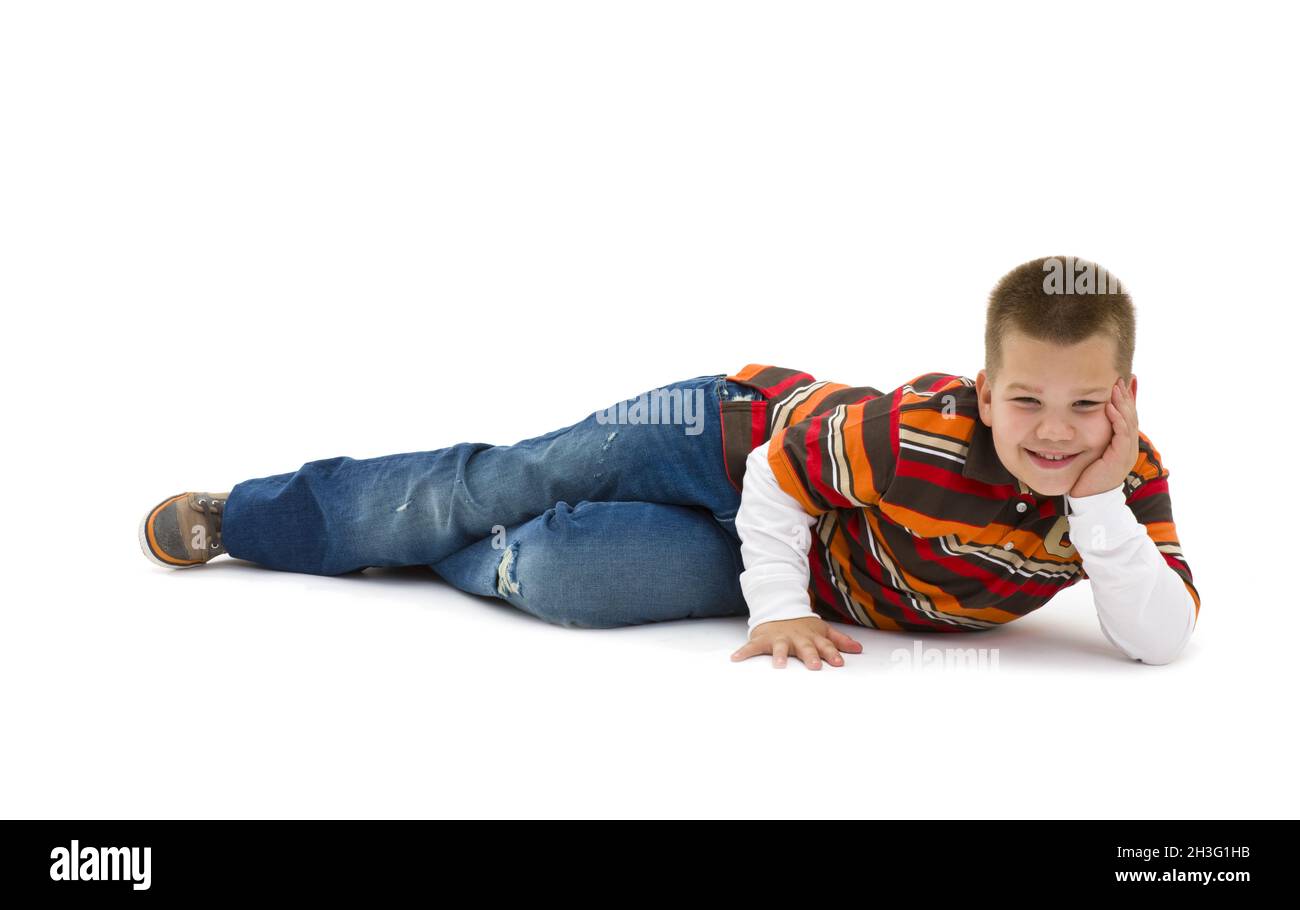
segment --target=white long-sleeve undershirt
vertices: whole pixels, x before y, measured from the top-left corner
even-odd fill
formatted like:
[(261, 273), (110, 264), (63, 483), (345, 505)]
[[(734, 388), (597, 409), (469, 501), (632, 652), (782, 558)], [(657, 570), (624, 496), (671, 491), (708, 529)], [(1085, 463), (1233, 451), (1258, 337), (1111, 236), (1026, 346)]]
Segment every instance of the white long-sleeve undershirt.
[(1130, 658), (1150, 664), (1167, 664), (1177, 657), (1190, 639), (1195, 623), (1195, 603), (1182, 578), (1170, 567), (1145, 529), (1127, 505), (1123, 486), (1102, 493), (1079, 498), (1067, 495), (1071, 542), (1081, 557), (1091, 585), (1100, 626), (1107, 639)]
[(810, 572), (808, 561), (811, 542), (811, 528), (818, 519), (806, 513), (797, 501), (779, 486), (767, 458), (769, 442), (764, 442), (748, 454), (742, 488), (741, 504), (736, 517), (736, 528), (741, 541), (741, 551), (745, 569), (738, 578), (750, 612), (748, 627), (751, 633), (760, 623), (818, 615), (811, 609), (808, 592)]
[[(1082, 498), (1068, 497), (1070, 537), (1087, 570), (1102, 631), (1108, 640), (1130, 658), (1153, 664), (1169, 663), (1180, 653), (1190, 637), (1195, 622), (1195, 605), (1181, 578), (1168, 566), (1144, 528), (1127, 506), (1122, 486), (1111, 491)], [(749, 633), (762, 623), (817, 615), (811, 608), (808, 595), (811, 529), (818, 519), (807, 514), (796, 500), (780, 488), (768, 462), (766, 441), (748, 455), (736, 525), (745, 567), (739, 580), (750, 611)]]

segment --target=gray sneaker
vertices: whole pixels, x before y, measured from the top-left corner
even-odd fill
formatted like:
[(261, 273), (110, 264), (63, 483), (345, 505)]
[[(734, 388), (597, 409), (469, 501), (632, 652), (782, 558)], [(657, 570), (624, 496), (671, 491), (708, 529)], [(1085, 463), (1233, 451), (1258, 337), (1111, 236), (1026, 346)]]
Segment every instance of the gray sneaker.
[(186, 492), (171, 497), (156, 506), (146, 514), (139, 527), (139, 540), (143, 553), (156, 564), (170, 568), (184, 568), (202, 564), (226, 552), (221, 539), (222, 512), (228, 493)]

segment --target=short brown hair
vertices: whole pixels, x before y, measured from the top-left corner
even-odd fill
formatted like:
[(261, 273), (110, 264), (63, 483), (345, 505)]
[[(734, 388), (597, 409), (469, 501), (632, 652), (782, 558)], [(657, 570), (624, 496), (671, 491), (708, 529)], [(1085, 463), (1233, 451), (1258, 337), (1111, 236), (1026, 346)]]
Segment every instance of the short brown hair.
[(985, 367), (989, 380), (993, 382), (1002, 365), (1004, 339), (1011, 331), (1018, 331), (1031, 338), (1064, 346), (1076, 344), (1098, 334), (1114, 337), (1116, 344), (1115, 368), (1125, 380), (1131, 375), (1136, 333), (1135, 311), (1129, 295), (1111, 273), (1095, 263), (1075, 257), (1058, 256), (1040, 258), (1020, 265), (1002, 277), (991, 293), (987, 310), (985, 336)]

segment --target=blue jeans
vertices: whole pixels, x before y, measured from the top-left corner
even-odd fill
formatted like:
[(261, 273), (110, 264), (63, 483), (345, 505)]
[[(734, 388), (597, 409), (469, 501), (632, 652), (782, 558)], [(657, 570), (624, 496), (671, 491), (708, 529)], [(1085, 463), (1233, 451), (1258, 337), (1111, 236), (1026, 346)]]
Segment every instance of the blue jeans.
[(361, 459), (338, 457), (309, 462), (295, 472), (242, 481), (231, 489), (223, 511), (222, 538), (229, 555), (280, 570), (331, 576), (373, 567), (426, 565), (463, 592), (499, 598), (541, 619), (558, 625), (603, 628), (686, 618), (748, 615), (738, 579), (743, 567), (735, 525), (740, 495), (724, 473), (718, 399), (757, 398), (757, 391), (726, 380), (723, 373), (676, 382), (596, 412), (576, 424), (507, 446), (468, 441), (437, 450)]

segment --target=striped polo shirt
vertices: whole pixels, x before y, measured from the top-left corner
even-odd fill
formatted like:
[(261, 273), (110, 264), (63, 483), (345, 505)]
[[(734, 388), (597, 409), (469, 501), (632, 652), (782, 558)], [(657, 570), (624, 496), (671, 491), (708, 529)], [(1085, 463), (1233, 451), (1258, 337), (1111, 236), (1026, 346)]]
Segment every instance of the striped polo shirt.
[[(874, 388), (814, 380), (807, 372), (751, 363), (726, 379), (757, 389), (762, 400), (724, 400), (720, 403), (725, 467), (732, 484), (741, 488), (747, 453), (770, 438), (768, 459), (779, 486), (818, 519), (811, 539), (809, 593), (811, 610), (828, 620), (901, 631), (980, 631), (1017, 619), (1047, 603), (1058, 592), (1087, 577), (1079, 553), (1069, 541), (1067, 496), (1039, 496), (1006, 469), (996, 453), (992, 432), (979, 417), (975, 381), (960, 375), (926, 372), (885, 395)], [(1165, 465), (1149, 438), (1139, 430), (1139, 456), (1123, 485), (1127, 503), (1168, 564), (1182, 578), (1199, 614), (1200, 599), (1175, 531)]]

